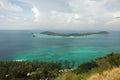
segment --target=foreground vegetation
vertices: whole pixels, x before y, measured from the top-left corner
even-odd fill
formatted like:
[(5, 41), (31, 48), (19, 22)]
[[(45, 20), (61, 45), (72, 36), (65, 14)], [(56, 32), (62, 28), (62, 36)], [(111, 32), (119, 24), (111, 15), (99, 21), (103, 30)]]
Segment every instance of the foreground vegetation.
[[(113, 53), (104, 57), (95, 59), (94, 61), (89, 62), (82, 64), (76, 68), (74, 69), (75, 62), (64, 61), (50, 62), (44, 62), (38, 61), (36, 60), (31, 62), (29, 61), (0, 61), (0, 80), (99, 80), (97, 77), (102, 77), (102, 74), (104, 77), (104, 73), (106, 75), (104, 72), (112, 69), (111, 74), (112, 74), (112, 71), (115, 72), (113, 68), (118, 67), (115, 71), (118, 70), (119, 70), (120, 62), (120, 54), (117, 54)], [(98, 75), (97, 76), (96, 78), (97, 79), (92, 79), (95, 77), (91, 77), (95, 75), (92, 74)], [(120, 79), (113, 79), (116, 80), (120, 80)], [(99, 79), (102, 80), (106, 80), (104, 79)]]
[(76, 74), (72, 72), (65, 73), (55, 79), (56, 80), (120, 80), (120, 67), (116, 67), (116, 68), (109, 69), (102, 72), (95, 72), (97, 73), (93, 72), (90, 74), (90, 73)]
[(87, 78), (87, 80), (120, 80), (120, 67), (116, 68), (111, 69), (113, 70), (107, 70), (102, 73), (103, 74), (97, 73)]
[[(120, 54), (116, 54), (112, 53), (113, 54), (110, 54), (104, 57), (98, 58), (96, 60), (89, 62), (85, 63), (81, 65), (73, 71), (65, 73), (64, 73), (55, 79), (56, 80), (120, 80), (120, 75), (119, 77), (120, 73)], [(112, 75), (113, 74), (115, 75)]]

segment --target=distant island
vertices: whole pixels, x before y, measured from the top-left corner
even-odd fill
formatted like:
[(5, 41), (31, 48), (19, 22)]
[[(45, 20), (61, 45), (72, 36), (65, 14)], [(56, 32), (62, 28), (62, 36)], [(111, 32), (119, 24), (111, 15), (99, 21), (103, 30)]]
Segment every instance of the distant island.
[(47, 31), (39, 33), (42, 34), (54, 36), (63, 36), (67, 37), (74, 36), (84, 36), (96, 34), (109, 34), (109, 32), (105, 31), (93, 32), (80, 33), (58, 33)]

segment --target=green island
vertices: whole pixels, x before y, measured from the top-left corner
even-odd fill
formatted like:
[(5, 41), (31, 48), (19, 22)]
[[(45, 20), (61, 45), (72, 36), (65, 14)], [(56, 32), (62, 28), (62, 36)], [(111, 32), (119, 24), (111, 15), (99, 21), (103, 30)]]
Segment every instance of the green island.
[(109, 32), (105, 31), (93, 32), (80, 33), (58, 33), (46, 31), (44, 32), (39, 33), (42, 34), (54, 36), (63, 36), (67, 37), (72, 36), (84, 36), (96, 34), (109, 34)]
[[(120, 53), (112, 53), (103, 57), (97, 58), (95, 60), (88, 62), (82, 64), (76, 67), (75, 66), (75, 62), (73, 61), (61, 61), (45, 62), (36, 60), (32, 61), (0, 61), (0, 80), (120, 80), (120, 75), (119, 77), (120, 71)], [(104, 77), (104, 79), (101, 78)]]

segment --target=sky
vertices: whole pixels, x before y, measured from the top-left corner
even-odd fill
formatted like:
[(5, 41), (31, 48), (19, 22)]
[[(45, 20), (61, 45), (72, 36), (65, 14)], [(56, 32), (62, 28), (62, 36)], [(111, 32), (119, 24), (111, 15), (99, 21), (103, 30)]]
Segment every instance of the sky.
[(3, 29), (20, 30), (32, 29), (39, 30), (120, 30), (120, 0), (0, 0), (0, 29), (3, 30)]

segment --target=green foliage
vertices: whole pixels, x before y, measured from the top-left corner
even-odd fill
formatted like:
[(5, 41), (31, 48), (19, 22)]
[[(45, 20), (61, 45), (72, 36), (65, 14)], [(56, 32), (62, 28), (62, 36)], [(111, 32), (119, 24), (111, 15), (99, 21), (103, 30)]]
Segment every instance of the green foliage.
[[(104, 57), (98, 58), (95, 60), (90, 62), (84, 63), (77, 67), (72, 73), (70, 72), (63, 74), (55, 79), (56, 80), (86, 80), (87, 77), (92, 76), (90, 75), (97, 73), (101, 73), (99, 74), (103, 73), (103, 71), (110, 69), (113, 67), (119, 67), (120, 65), (120, 54), (117, 54), (114, 53), (110, 54)], [(75, 74), (76, 73), (78, 74)], [(68, 78), (69, 77), (71, 78)]]
[(78, 73), (84, 73), (89, 71), (93, 68), (98, 67), (97, 63), (94, 61), (90, 61), (92, 62), (89, 62), (82, 64), (77, 68), (75, 72)]
[(0, 80), (4, 78), (5, 79), (7, 77), (5, 76), (7, 72), (6, 68), (2, 67), (0, 67)]
[[(56, 78), (57, 77), (59, 77), (55, 80), (78, 80), (83, 79), (88, 76), (92, 73), (94, 73), (99, 72), (99, 73), (105, 70), (107, 69), (105, 68), (109, 68), (113, 66), (113, 67), (116, 66), (120, 66), (120, 54), (110, 54), (104, 57), (100, 58), (99, 58), (95, 60), (90, 62), (84, 63), (79, 66), (74, 70), (71, 70), (71, 68), (74, 68), (75, 63), (73, 60), (72, 62), (66, 61), (47, 62), (43, 62), (41, 61), (35, 60), (31, 62), (27, 61), (0, 61), (0, 80), (34, 80), (47, 79), (52, 80)], [(63, 69), (68, 69), (67, 73), (66, 71), (60, 72), (61, 70), (65, 70)], [(28, 74), (29, 72), (29, 76)]]
[[(39, 79), (37, 80), (42, 79), (43, 79), (50, 78), (48, 79), (54, 78), (60, 74), (59, 71), (60, 70), (66, 68), (71, 68), (71, 65), (73, 65), (72, 62), (67, 61), (63, 61), (49, 62), (44, 62), (36, 60), (35, 60), (31, 62), (27, 61), (0, 61), (0, 80), (11, 79), (24, 79), (28, 80), (29, 79), (34, 80)], [(29, 74), (31, 75), (27, 76), (28, 72)]]
[[(107, 61), (111, 64), (109, 65), (116, 66), (120, 66), (120, 55), (118, 54), (112, 54), (108, 55), (109, 57), (107, 59)], [(113, 57), (113, 55), (114, 55), (114, 56)]]
[(85, 80), (86, 76), (87, 78), (89, 74), (84, 73), (78, 74), (73, 73), (75, 72), (67, 72), (69, 73), (64, 73), (55, 79), (56, 80)]

